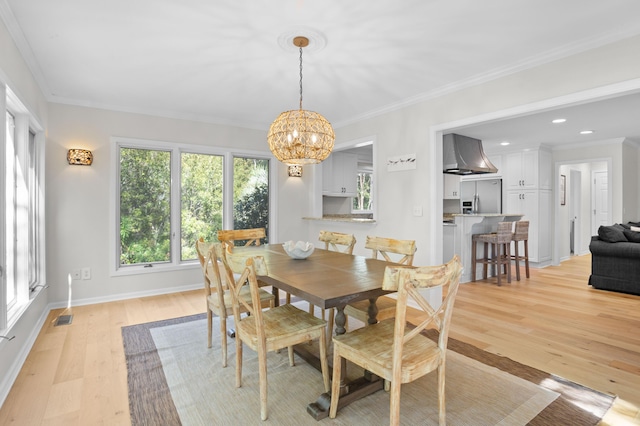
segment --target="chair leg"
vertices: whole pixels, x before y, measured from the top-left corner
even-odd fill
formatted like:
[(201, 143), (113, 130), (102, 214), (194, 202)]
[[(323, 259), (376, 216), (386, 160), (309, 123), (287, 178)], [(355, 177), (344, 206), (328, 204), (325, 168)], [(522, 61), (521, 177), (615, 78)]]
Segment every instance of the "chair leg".
[(241, 387), (242, 383), (242, 353), (243, 345), (241, 339), (237, 337), (236, 342), (236, 387)]
[(226, 317), (221, 317), (220, 320), (221, 347), (222, 351), (222, 366), (225, 367), (227, 366), (227, 335), (225, 331), (226, 331), (227, 325)]
[(266, 420), (268, 416), (267, 403), (267, 386), (268, 388), (267, 379), (266, 352), (265, 347), (259, 347), (258, 349), (259, 355), (259, 381), (260, 393), (261, 415), (261, 420)]
[(530, 277), (529, 270), (529, 261), (528, 244), (528, 240), (524, 240), (524, 246), (525, 258), (525, 262), (526, 278), (528, 278)]
[(472, 238), (471, 257), (472, 266), (471, 271), (471, 281), (474, 282), (476, 281), (476, 277), (477, 257), (477, 242), (473, 241), (473, 239)]
[(446, 426), (446, 414), (445, 391), (445, 364), (441, 363), (438, 368), (438, 398), (439, 420), (439, 425)]
[(291, 297), (290, 293), (286, 293), (285, 300), (286, 300), (286, 304), (290, 304), (291, 302)]
[(400, 398), (401, 384), (401, 380), (391, 380), (390, 401), (390, 425), (400, 425)]
[(329, 370), (327, 356), (326, 331), (324, 327), (321, 330), (321, 336), (319, 340), (319, 352), (323, 379), (325, 392), (329, 392), (330, 390)]
[(519, 259), (520, 261), (519, 252), (519, 243), (518, 241), (514, 241), (514, 254), (516, 273), (516, 281), (520, 281), (520, 272)]
[(504, 253), (503, 257), (505, 268), (506, 268), (507, 280), (508, 283), (511, 283), (511, 267), (510, 254), (509, 247), (505, 244), (503, 247)]
[(332, 381), (331, 386), (331, 399), (329, 415), (330, 418), (335, 418), (337, 413), (338, 403), (340, 395), (341, 368), (341, 358), (339, 354), (339, 351), (334, 348), (333, 369)]
[(498, 244), (492, 244), (492, 252), (494, 263), (493, 261), (492, 266), (497, 272), (497, 286), (501, 286), (502, 267), (502, 263), (501, 258), (502, 260), (500, 245)]
[(489, 250), (489, 245), (485, 241), (484, 246), (484, 254), (483, 273), (483, 279), (487, 279), (488, 275), (488, 270)]
[(291, 367), (295, 366), (294, 353), (293, 346), (289, 346), (288, 349), (288, 351), (289, 363)]
[(211, 310), (207, 308), (207, 314), (208, 334), (208, 346), (206, 347), (211, 348), (212, 346), (212, 315), (213, 315)]

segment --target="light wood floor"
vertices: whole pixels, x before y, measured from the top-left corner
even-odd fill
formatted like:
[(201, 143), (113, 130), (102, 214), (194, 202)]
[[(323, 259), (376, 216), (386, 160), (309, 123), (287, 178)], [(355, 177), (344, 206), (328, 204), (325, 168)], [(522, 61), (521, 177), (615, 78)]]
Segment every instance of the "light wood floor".
[[(533, 270), (530, 279), (497, 287), (492, 281), (461, 284), (454, 310), (451, 336), (489, 351), (602, 391), (618, 395), (619, 401), (602, 424), (640, 424), (640, 297), (593, 290), (586, 285), (590, 267), (590, 256), (583, 256), (564, 262), (562, 266)], [(204, 296), (199, 290), (181, 293), (73, 308), (69, 311), (52, 311), (0, 412), (0, 424), (37, 425), (130, 425), (127, 393), (126, 370), (121, 335), (123, 326), (204, 312)], [(72, 325), (54, 327), (53, 323), (60, 314), (73, 314)]]

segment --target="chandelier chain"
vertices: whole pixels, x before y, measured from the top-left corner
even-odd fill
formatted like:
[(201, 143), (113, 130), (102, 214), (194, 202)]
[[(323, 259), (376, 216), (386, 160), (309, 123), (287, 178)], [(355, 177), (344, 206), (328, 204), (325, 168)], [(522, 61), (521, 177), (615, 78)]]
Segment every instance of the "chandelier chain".
[(299, 52), (300, 64), (299, 68), (300, 82), (300, 94), (299, 109), (302, 110), (303, 90), (302, 84), (303, 72), (302, 57), (303, 53), (303, 48), (299, 46)]

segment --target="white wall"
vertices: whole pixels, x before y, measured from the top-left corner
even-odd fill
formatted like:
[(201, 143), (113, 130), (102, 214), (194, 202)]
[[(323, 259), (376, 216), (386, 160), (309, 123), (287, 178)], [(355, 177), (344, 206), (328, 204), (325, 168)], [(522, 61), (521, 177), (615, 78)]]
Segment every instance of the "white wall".
[[(51, 104), (49, 109), (50, 119), (47, 142), (48, 146), (47, 165), (47, 268), (51, 303), (65, 303), (68, 297), (68, 274), (74, 269), (91, 267), (92, 280), (79, 280), (72, 285), (73, 303), (85, 303), (116, 299), (120, 297), (174, 291), (185, 287), (202, 285), (202, 275), (198, 264), (189, 270), (113, 277), (109, 273), (110, 214), (109, 189), (114, 179), (111, 163), (110, 137), (114, 136), (222, 147), (238, 152), (245, 150), (269, 152), (265, 132), (231, 127), (57, 104)], [(285, 168), (274, 160), (276, 181), (274, 186), (278, 188), (279, 199), (286, 200), (291, 198), (289, 194), (303, 189), (293, 186), (298, 183), (287, 177)], [(283, 223), (285, 233), (291, 233), (302, 226), (300, 211), (290, 210), (290, 202), (280, 209), (276, 204), (278, 221), (276, 229)], [(69, 148), (85, 148), (93, 151), (94, 163), (89, 167), (69, 166), (66, 160), (66, 153)]]

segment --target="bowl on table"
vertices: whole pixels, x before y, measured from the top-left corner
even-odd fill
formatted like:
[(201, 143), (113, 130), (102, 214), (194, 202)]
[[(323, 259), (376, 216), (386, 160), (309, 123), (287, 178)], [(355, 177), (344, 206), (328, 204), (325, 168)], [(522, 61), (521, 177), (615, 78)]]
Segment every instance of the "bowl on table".
[(283, 247), (285, 251), (291, 258), (296, 259), (305, 259), (313, 253), (314, 249), (314, 245), (310, 242), (298, 241), (296, 242), (291, 240), (283, 243)]

